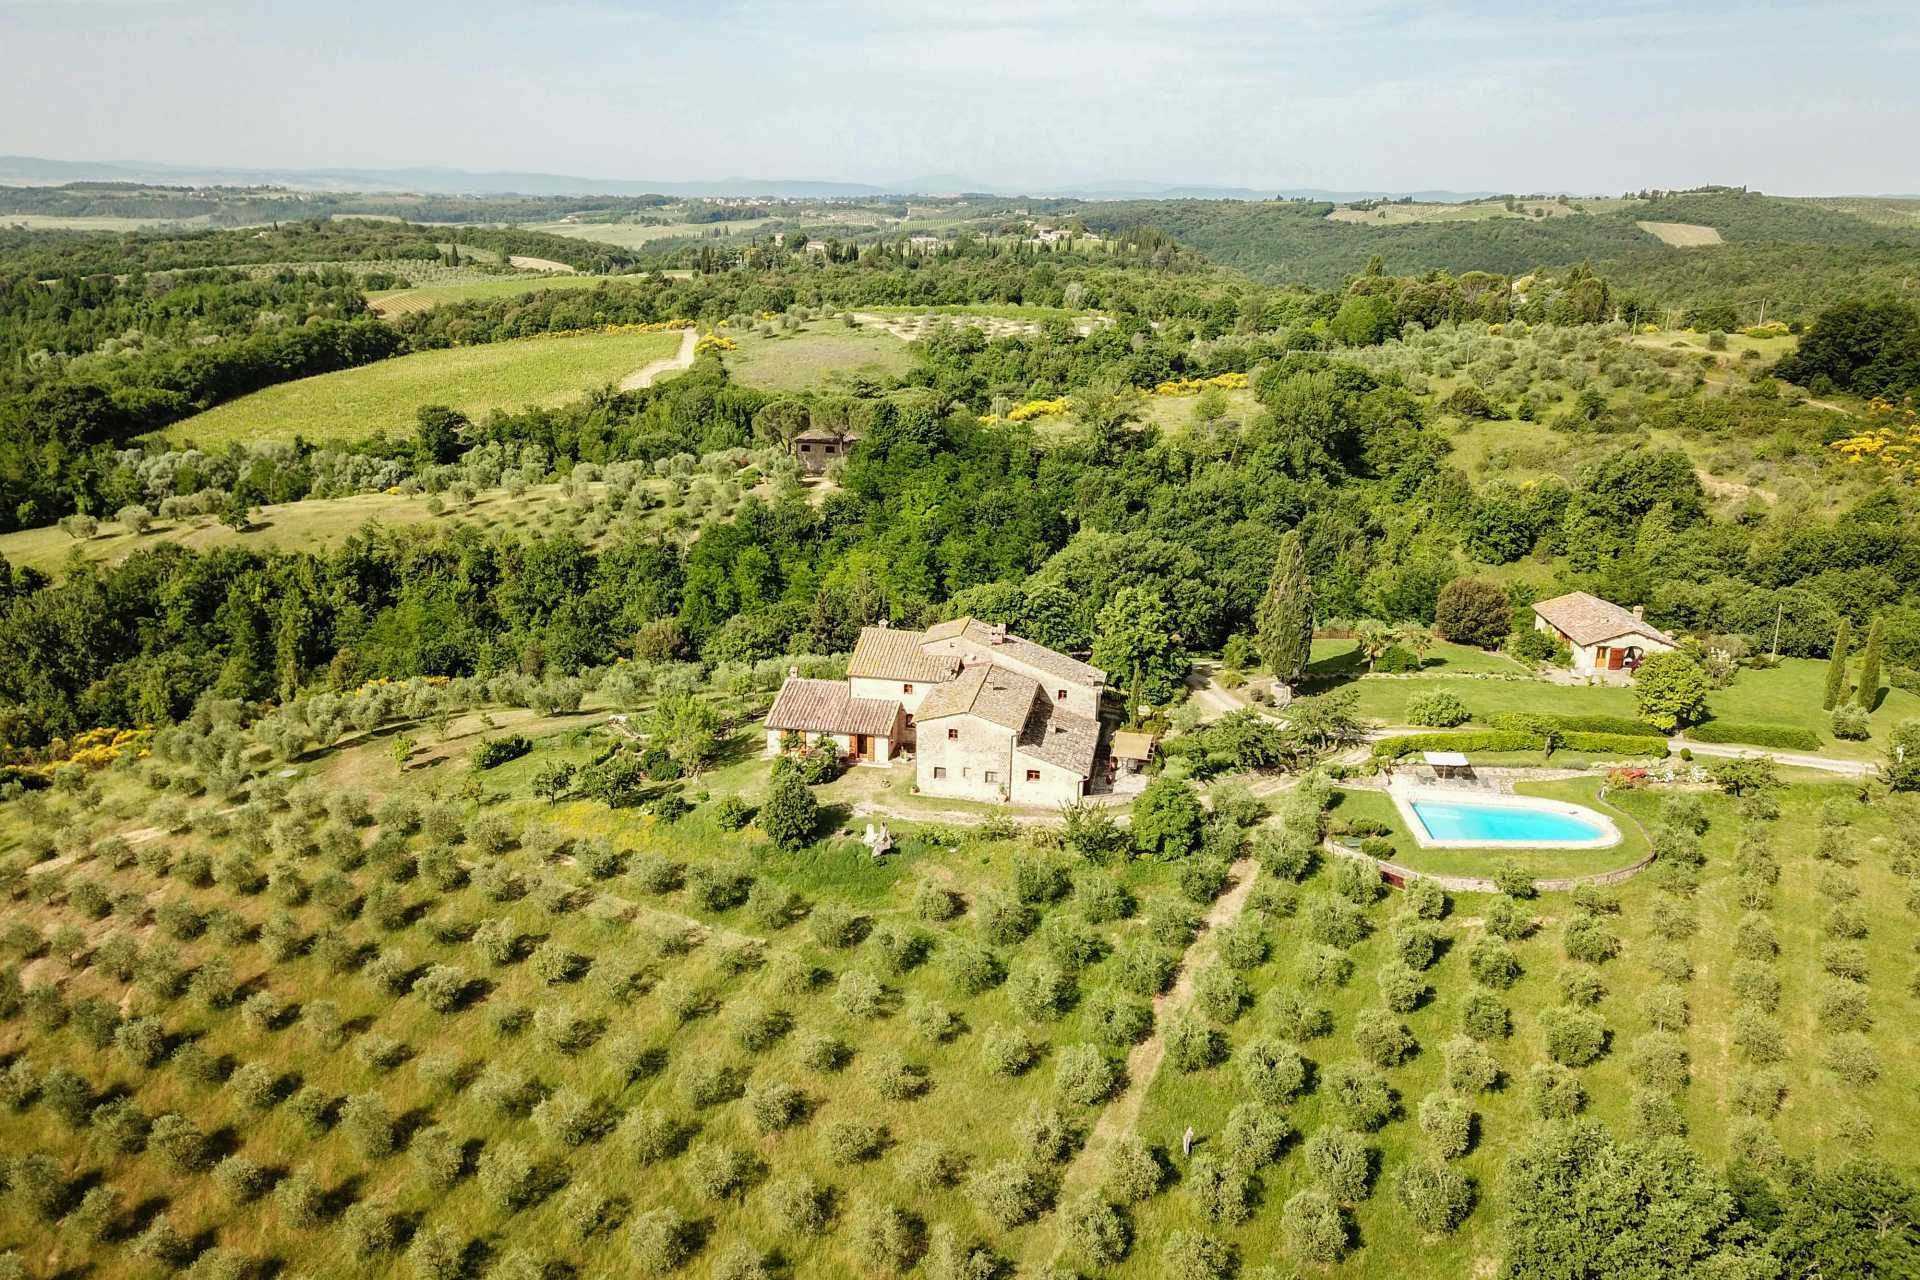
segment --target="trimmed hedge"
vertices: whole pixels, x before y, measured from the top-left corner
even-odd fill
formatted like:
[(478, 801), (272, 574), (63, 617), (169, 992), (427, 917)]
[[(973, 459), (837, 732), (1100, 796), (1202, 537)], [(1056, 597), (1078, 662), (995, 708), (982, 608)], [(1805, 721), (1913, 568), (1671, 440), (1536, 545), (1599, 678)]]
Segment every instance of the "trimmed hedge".
[(1628, 734), (1597, 732), (1567, 732), (1561, 738), (1561, 749), (1592, 754), (1611, 754), (1664, 758), (1670, 754), (1665, 736), (1651, 737), (1640, 734)]
[(1645, 721), (1631, 718), (1601, 715), (1573, 715), (1505, 713), (1492, 717), (1490, 722), (1496, 729), (1534, 733), (1534, 725), (1546, 724), (1563, 733), (1585, 733), (1665, 739), (1668, 735), (1661, 729)]
[[(1540, 735), (1512, 730), (1484, 730), (1410, 735), (1385, 739), (1375, 744), (1371, 755), (1377, 761), (1397, 760), (1426, 751), (1490, 752), (1542, 750), (1546, 741)], [(1558, 749), (1593, 754), (1611, 754), (1663, 758), (1669, 754), (1665, 740), (1641, 735), (1586, 732), (1564, 732), (1560, 738)]]
[(1814, 731), (1796, 726), (1769, 724), (1711, 721), (1690, 728), (1685, 732), (1688, 738), (1702, 743), (1750, 745), (1788, 750), (1817, 751), (1822, 745), (1819, 736)]
[(1375, 759), (1392, 760), (1425, 751), (1489, 752), (1539, 750), (1544, 740), (1535, 734), (1510, 731), (1488, 730), (1408, 735), (1385, 739), (1375, 744), (1372, 754)]

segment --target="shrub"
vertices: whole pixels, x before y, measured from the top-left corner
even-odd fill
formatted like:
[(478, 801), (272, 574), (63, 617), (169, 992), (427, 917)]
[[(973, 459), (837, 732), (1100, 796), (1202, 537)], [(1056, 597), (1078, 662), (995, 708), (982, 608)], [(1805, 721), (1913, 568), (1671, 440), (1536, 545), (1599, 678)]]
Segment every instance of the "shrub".
[(1471, 715), (1464, 703), (1453, 694), (1443, 691), (1432, 691), (1414, 695), (1407, 702), (1405, 716), (1406, 722), (1413, 725), (1442, 728), (1452, 728), (1467, 721)]
[(670, 1207), (661, 1207), (646, 1211), (636, 1216), (628, 1230), (629, 1253), (643, 1274), (664, 1275), (680, 1269), (692, 1258), (696, 1237), (695, 1228), (676, 1210)]
[(1312, 1262), (1327, 1264), (1338, 1261), (1347, 1251), (1349, 1234), (1346, 1221), (1333, 1197), (1324, 1189), (1310, 1188), (1297, 1193), (1286, 1201), (1282, 1211), (1283, 1226), (1288, 1247), (1294, 1253)]
[(836, 1005), (848, 1015), (863, 1018), (879, 1017), (885, 1010), (886, 991), (880, 982), (870, 974), (857, 970), (850, 970), (840, 976), (836, 984), (834, 999)]
[(1831, 731), (1836, 740), (1861, 741), (1868, 739), (1870, 732), (1870, 719), (1867, 711), (1857, 705), (1849, 703), (1836, 707), (1831, 716)]
[(1291, 1101), (1304, 1091), (1308, 1082), (1309, 1068), (1305, 1058), (1290, 1045), (1270, 1038), (1256, 1038), (1245, 1045), (1237, 1056), (1237, 1071), (1242, 1088), (1256, 1100), (1270, 1106), (1281, 1106)]
[(1533, 911), (1511, 898), (1503, 897), (1489, 903), (1483, 913), (1483, 922), (1489, 934), (1508, 941), (1518, 941), (1524, 939), (1532, 932), (1534, 925)]
[(1039, 1048), (1022, 1030), (997, 1024), (988, 1028), (981, 1038), (982, 1059), (988, 1070), (996, 1075), (1015, 1076), (1025, 1071), (1038, 1056)]
[(1749, 1062), (1763, 1065), (1780, 1062), (1788, 1055), (1784, 1031), (1777, 1021), (1763, 1013), (1751, 1008), (1742, 1008), (1735, 1011), (1733, 1042)]
[(909, 1185), (922, 1192), (931, 1193), (956, 1185), (964, 1171), (966, 1162), (963, 1155), (936, 1141), (920, 1140), (908, 1146), (901, 1154), (899, 1161), (901, 1171)]
[(1819, 736), (1809, 729), (1788, 725), (1727, 722), (1714, 720), (1689, 727), (1686, 736), (1695, 741), (1713, 744), (1740, 744), (1792, 751), (1819, 751), (1822, 745)]
[(1413, 1035), (1392, 1013), (1384, 1010), (1365, 1010), (1356, 1017), (1353, 1032), (1354, 1040), (1363, 1057), (1376, 1066), (1385, 1067), (1396, 1066), (1414, 1053), (1417, 1048)]
[(1447, 1159), (1457, 1158), (1471, 1149), (1474, 1127), (1474, 1115), (1467, 1103), (1451, 1095), (1435, 1092), (1423, 1099), (1419, 1111), (1419, 1125), (1437, 1153)]
[(811, 840), (819, 820), (818, 803), (812, 791), (798, 773), (787, 771), (778, 775), (756, 817), (756, 823), (776, 846), (788, 850), (798, 849)]
[(1822, 1053), (1822, 1062), (1844, 1085), (1863, 1087), (1874, 1082), (1882, 1074), (1879, 1056), (1865, 1036), (1857, 1033), (1846, 1033), (1833, 1038)]
[(1435, 630), (1445, 639), (1455, 643), (1491, 649), (1498, 646), (1512, 630), (1513, 609), (1505, 591), (1498, 584), (1482, 579), (1459, 577), (1447, 583), (1441, 590), (1435, 604)]
[(1332, 1017), (1328, 1010), (1313, 1003), (1300, 994), (1284, 990), (1276, 990), (1268, 999), (1268, 1022), (1274, 1031), (1284, 1039), (1299, 1042), (1312, 1040), (1331, 1033), (1333, 1025)]
[(891, 1101), (902, 1101), (917, 1097), (926, 1091), (929, 1085), (924, 1068), (909, 1064), (900, 1053), (890, 1050), (882, 1050), (867, 1060), (865, 1073), (867, 1081), (881, 1097)]
[(672, 1157), (682, 1150), (691, 1133), (691, 1126), (660, 1109), (642, 1106), (629, 1113), (620, 1124), (619, 1141), (630, 1159), (641, 1165), (656, 1163)]
[(1628, 1054), (1628, 1069), (1635, 1079), (1645, 1087), (1671, 1093), (1685, 1089), (1690, 1080), (1689, 1057), (1683, 1041), (1672, 1032), (1655, 1030), (1645, 1033), (1635, 1040)]
[(1185, 1013), (1174, 1016), (1166, 1031), (1167, 1058), (1179, 1071), (1192, 1072), (1207, 1069), (1221, 1061), (1225, 1055), (1225, 1041), (1219, 1032)]
[(1038, 924), (1038, 916), (1033, 908), (1008, 895), (992, 891), (979, 895), (975, 908), (975, 921), (985, 939), (993, 944), (1010, 946), (1024, 940)]
[(1304, 1156), (1307, 1167), (1321, 1186), (1337, 1200), (1351, 1203), (1365, 1199), (1370, 1192), (1373, 1157), (1361, 1135), (1350, 1130), (1339, 1128), (1327, 1128), (1316, 1133), (1305, 1143)]
[(1529, 1101), (1536, 1115), (1544, 1119), (1566, 1119), (1578, 1114), (1586, 1104), (1586, 1093), (1578, 1076), (1566, 1067), (1543, 1063), (1532, 1067), (1528, 1074)]
[(1392, 961), (1380, 967), (1376, 974), (1376, 982), (1385, 1005), (1394, 1012), (1403, 1013), (1410, 1012), (1420, 1006), (1430, 993), (1430, 989), (1416, 971), (1397, 961)]
[(1543, 1009), (1539, 1016), (1548, 1055), (1554, 1062), (1571, 1067), (1585, 1066), (1596, 1060), (1605, 1049), (1607, 1036), (1604, 1025), (1596, 1015), (1580, 1009), (1562, 1007)]
[(1204, 1154), (1193, 1157), (1183, 1184), (1194, 1206), (1211, 1222), (1222, 1225), (1238, 1225), (1250, 1219), (1253, 1208), (1255, 1186), (1247, 1167), (1234, 1161)]
[(1427, 1232), (1451, 1232), (1468, 1216), (1473, 1204), (1473, 1190), (1466, 1177), (1432, 1160), (1416, 1157), (1403, 1167), (1397, 1180), (1396, 1193), (1400, 1204), (1416, 1224)]
[(1347, 1121), (1359, 1130), (1370, 1131), (1378, 1128), (1394, 1115), (1397, 1109), (1397, 1101), (1392, 1089), (1378, 1073), (1352, 1063), (1338, 1063), (1326, 1069), (1322, 1085), (1324, 1095)]
[(1235, 1105), (1221, 1133), (1222, 1148), (1245, 1169), (1253, 1170), (1278, 1161), (1293, 1130), (1277, 1107), (1258, 1102), (1248, 1102)]
[(1111, 1204), (1094, 1192), (1083, 1192), (1062, 1208), (1062, 1232), (1069, 1246), (1083, 1258), (1096, 1267), (1110, 1266), (1124, 1259), (1131, 1247), (1132, 1239), (1130, 1227), (1125, 1217)]
[(1072, 980), (1056, 966), (1046, 961), (1037, 961), (1015, 970), (1009, 978), (1006, 987), (1010, 1004), (1022, 1016), (1035, 1021), (1052, 1021), (1063, 1015), (1071, 1004), (1075, 993)]
[(1153, 1030), (1154, 1018), (1152, 1007), (1143, 1001), (1129, 999), (1124, 994), (1109, 988), (1103, 988), (1091, 994), (1085, 1002), (1084, 1011), (1088, 1022), (1097, 1038), (1103, 1043), (1118, 1048), (1128, 1047), (1145, 1039)]
[(821, 1150), (835, 1164), (851, 1164), (873, 1159), (883, 1151), (890, 1141), (888, 1131), (884, 1126), (868, 1122), (843, 1119), (829, 1123), (820, 1135)]
[(689, 1153), (683, 1170), (689, 1182), (702, 1196), (718, 1201), (731, 1199), (742, 1193), (757, 1175), (758, 1161), (744, 1151), (723, 1142), (706, 1141)]
[(805, 1174), (772, 1182), (765, 1190), (764, 1199), (774, 1219), (785, 1231), (802, 1235), (818, 1235), (826, 1229), (832, 1206), (832, 1192)]
[(1118, 1137), (1107, 1149), (1102, 1160), (1101, 1185), (1106, 1195), (1123, 1204), (1139, 1203), (1156, 1194), (1164, 1181), (1165, 1171), (1151, 1148), (1136, 1134), (1129, 1133)]
[(1251, 1001), (1251, 993), (1243, 979), (1231, 969), (1221, 964), (1213, 964), (1202, 970), (1194, 981), (1194, 993), (1196, 1002), (1209, 1017), (1218, 1022), (1231, 1024)]
[(1045, 1207), (1045, 1193), (1038, 1179), (1022, 1165), (1012, 1160), (1003, 1160), (977, 1172), (967, 1180), (966, 1197), (977, 1210), (1003, 1228), (1008, 1228), (1033, 1220)]
[(1057, 1109), (1035, 1101), (1014, 1125), (1014, 1133), (1037, 1160), (1049, 1163), (1059, 1163), (1071, 1156), (1082, 1136), (1081, 1131)]

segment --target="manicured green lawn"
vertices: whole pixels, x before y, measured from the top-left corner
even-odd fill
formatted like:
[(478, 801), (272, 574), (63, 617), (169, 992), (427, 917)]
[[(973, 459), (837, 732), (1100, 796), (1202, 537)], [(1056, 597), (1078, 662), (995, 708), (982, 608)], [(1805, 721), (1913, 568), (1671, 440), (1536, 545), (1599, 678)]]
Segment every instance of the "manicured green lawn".
[(533, 405), (552, 407), (614, 382), (651, 361), (673, 355), (682, 340), (676, 331), (530, 339), (422, 352), (273, 386), (169, 426), (161, 435), (168, 443), (219, 447), (236, 440), (359, 439), (381, 430), (397, 434), (413, 430), (417, 408), (444, 403), (477, 418), (496, 408), (520, 409)]
[[(1315, 640), (1310, 674), (1354, 676), (1349, 681), (1323, 680), (1307, 682), (1302, 691), (1311, 694), (1346, 688), (1357, 690), (1359, 714), (1386, 726), (1405, 726), (1408, 700), (1425, 692), (1444, 691), (1459, 697), (1479, 725), (1505, 713), (1633, 717), (1638, 713), (1631, 685), (1562, 685), (1532, 678), (1507, 680), (1448, 676), (1446, 670), (1518, 673), (1522, 668), (1503, 655), (1438, 644), (1428, 658), (1427, 673), (1417, 676), (1366, 676), (1348, 641)], [(1821, 739), (1819, 753), (1846, 759), (1876, 759), (1884, 754), (1886, 736), (1900, 720), (1920, 717), (1920, 697), (1901, 689), (1885, 688), (1870, 718), (1871, 736), (1864, 743), (1833, 739), (1830, 714), (1821, 708), (1826, 663), (1807, 659), (1784, 659), (1773, 669), (1741, 669), (1729, 686), (1708, 695), (1711, 718), (1730, 723), (1792, 726), (1811, 730)]]
[[(1714, 718), (1730, 722), (1797, 725), (1815, 731), (1822, 740), (1821, 753), (1852, 759), (1878, 758), (1884, 754), (1886, 737), (1899, 721), (1920, 716), (1920, 697), (1902, 689), (1884, 688), (1870, 717), (1870, 738), (1863, 742), (1838, 741), (1831, 734), (1831, 715), (1822, 708), (1827, 663), (1817, 660), (1788, 658), (1772, 670), (1742, 670), (1728, 689), (1715, 691), (1707, 700)], [(1853, 670), (1857, 676), (1857, 658)]]

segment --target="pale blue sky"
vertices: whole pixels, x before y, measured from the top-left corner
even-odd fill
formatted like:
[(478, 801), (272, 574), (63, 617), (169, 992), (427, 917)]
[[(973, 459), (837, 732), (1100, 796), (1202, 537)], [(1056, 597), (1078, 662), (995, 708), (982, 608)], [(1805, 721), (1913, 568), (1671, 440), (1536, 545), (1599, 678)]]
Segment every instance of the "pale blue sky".
[(436, 165), (668, 180), (746, 177), (883, 182), (939, 172), (1031, 188), (1114, 179), (1272, 187), (1614, 191), (1647, 185), (1743, 182), (1781, 194), (1920, 192), (1920, 5), (1910, 0), (1837, 0), (1833, 3), (1391, 3), (1384, 0), (943, 0), (815, 0), (805, 3), (482, 0), (313, 0), (299, 5), (241, 0), (0, 0), (0, 154), (261, 167)]

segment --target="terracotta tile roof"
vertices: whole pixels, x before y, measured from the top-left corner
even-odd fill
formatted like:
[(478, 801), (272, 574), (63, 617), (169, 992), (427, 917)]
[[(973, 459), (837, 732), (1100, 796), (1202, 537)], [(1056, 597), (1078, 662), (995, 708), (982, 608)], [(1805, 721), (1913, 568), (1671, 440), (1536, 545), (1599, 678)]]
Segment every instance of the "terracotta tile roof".
[(861, 631), (848, 665), (848, 676), (853, 677), (932, 683), (951, 680), (958, 670), (960, 661), (950, 656), (925, 654), (921, 648), (925, 638), (921, 632), (883, 627), (864, 627)]
[(1091, 777), (1099, 735), (1099, 721), (1073, 714), (1042, 698), (1034, 704), (1017, 740), (1017, 753), (1037, 758), (1073, 772), (1083, 778)]
[(1001, 654), (1037, 669), (1081, 685), (1092, 686), (1104, 685), (1108, 676), (1105, 671), (1039, 644), (970, 617), (963, 617), (931, 626), (924, 634), (927, 644), (958, 638), (990, 654)]
[(1576, 591), (1533, 604), (1533, 611), (1575, 644), (1585, 646), (1624, 636), (1639, 635), (1673, 647), (1676, 641), (1629, 610), (1585, 592)]
[(806, 734), (828, 733), (883, 736), (893, 736), (897, 724), (901, 704), (892, 700), (852, 697), (847, 682), (791, 677), (784, 684), (765, 721), (766, 727), (781, 732), (794, 731)]
[(1017, 733), (1027, 724), (1034, 703), (1039, 698), (1040, 686), (1034, 680), (1007, 669), (980, 662), (968, 667), (954, 680), (936, 685), (921, 703), (916, 719), (920, 723), (952, 715), (973, 714)]

